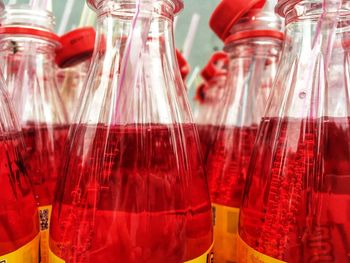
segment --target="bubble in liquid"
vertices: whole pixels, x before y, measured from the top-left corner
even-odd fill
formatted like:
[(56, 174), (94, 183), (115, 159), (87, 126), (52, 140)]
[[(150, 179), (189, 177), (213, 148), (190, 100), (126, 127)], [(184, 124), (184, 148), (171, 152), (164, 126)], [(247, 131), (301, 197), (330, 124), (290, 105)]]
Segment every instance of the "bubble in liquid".
[(299, 94), (299, 98), (302, 99), (304, 99), (306, 97), (306, 93), (304, 92), (300, 92)]

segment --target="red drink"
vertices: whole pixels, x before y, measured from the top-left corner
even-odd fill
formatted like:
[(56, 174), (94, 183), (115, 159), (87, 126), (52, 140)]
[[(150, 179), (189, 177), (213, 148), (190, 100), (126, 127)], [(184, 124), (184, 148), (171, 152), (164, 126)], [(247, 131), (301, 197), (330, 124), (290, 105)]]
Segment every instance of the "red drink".
[(216, 126), (209, 124), (196, 124), (199, 136), (200, 142), (201, 147), (204, 159), (205, 161), (208, 153), (208, 152), (211, 148), (216, 132)]
[(240, 236), (251, 247), (266, 255), (289, 262), (350, 262), (350, 256), (350, 118), (325, 118), (313, 120), (286, 118), (285, 119), (271, 118), (264, 119), (261, 125), (248, 174), (247, 186), (240, 218)]
[(257, 126), (247, 127), (228, 127), (224, 126), (217, 129), (217, 136), (209, 152), (207, 160), (207, 169), (209, 181), (209, 186), (212, 202), (217, 204), (239, 208), (241, 204), (241, 200), (248, 167), (257, 132)]
[[(38, 234), (38, 216), (33, 195), (22, 158), (20, 148), (22, 147), (20, 138), (18, 134), (14, 133), (1, 136), (0, 139), (0, 184), (1, 188), (0, 201), (0, 255), (8, 254), (31, 242)], [(33, 259), (28, 255), (24, 258), (29, 260)]]
[(206, 187), (206, 179), (198, 153), (196, 136), (192, 125), (182, 127), (170, 125), (139, 124), (138, 126), (134, 125), (106, 127), (102, 125), (94, 126), (78, 126), (75, 134), (71, 139), (70, 156), (65, 165), (64, 176), (57, 187), (59, 191), (55, 199), (50, 232), (50, 247), (54, 254), (68, 262), (100, 262), (147, 263), (182, 262), (204, 254), (212, 243), (210, 203)]
[(52, 203), (58, 175), (61, 169), (61, 162), (63, 158), (63, 151), (67, 136), (69, 127), (68, 125), (63, 125), (49, 126), (44, 124), (36, 126), (32, 125), (24, 126), (22, 129), (25, 141), (26, 149), (26, 153), (24, 157), (31, 179), (36, 197), (38, 206), (52, 205)]

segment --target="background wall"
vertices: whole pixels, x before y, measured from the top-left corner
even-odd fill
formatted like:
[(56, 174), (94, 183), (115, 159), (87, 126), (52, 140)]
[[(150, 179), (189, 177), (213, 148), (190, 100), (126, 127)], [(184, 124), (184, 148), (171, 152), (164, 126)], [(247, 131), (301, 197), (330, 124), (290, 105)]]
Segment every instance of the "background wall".
[[(198, 29), (194, 37), (193, 47), (192, 48), (188, 60), (191, 66), (192, 71), (197, 68), (196, 72), (203, 67), (206, 63), (213, 51), (222, 48), (222, 44), (219, 40), (209, 28), (208, 26), (210, 15), (220, 0), (184, 0), (185, 7), (181, 14), (177, 18), (175, 33), (176, 45), (179, 50), (183, 50), (183, 48), (185, 41), (193, 15), (196, 14), (200, 15), (199, 20)], [(68, 21), (67, 31), (79, 25), (80, 18), (85, 2), (84, 0), (74, 0), (72, 12)], [(52, 0), (54, 14), (56, 18), (56, 28), (58, 29), (66, 4), (67, 0)], [(195, 80), (190, 88), (189, 93), (190, 98), (193, 98), (194, 92), (194, 87), (200, 82), (200, 78), (195, 78)], [(15, 2), (20, 3), (28, 3), (30, 0), (5, 0), (6, 4)], [(191, 72), (187, 80), (190, 81), (192, 76)]]

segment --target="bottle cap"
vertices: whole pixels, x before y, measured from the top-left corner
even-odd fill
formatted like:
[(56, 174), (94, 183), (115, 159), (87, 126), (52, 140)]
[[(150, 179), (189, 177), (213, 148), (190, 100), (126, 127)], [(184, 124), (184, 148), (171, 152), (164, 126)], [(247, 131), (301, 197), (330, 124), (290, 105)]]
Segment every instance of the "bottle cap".
[(60, 42), (62, 46), (61, 48), (57, 50), (56, 55), (56, 63), (58, 66), (63, 68), (73, 66), (85, 60), (89, 59), (92, 55), (94, 50), (94, 46), (96, 34), (94, 29), (91, 27), (85, 27), (83, 28), (76, 29), (65, 34), (60, 37)]
[(203, 82), (204, 83), (202, 83), (197, 87), (196, 92), (194, 99), (195, 100), (199, 102), (199, 103), (203, 103), (205, 100), (205, 91), (207, 88), (207, 84)]
[(176, 48), (176, 55), (180, 70), (181, 74), (183, 80), (185, 80), (190, 71), (190, 67), (187, 61), (186, 60), (178, 50)]
[(211, 28), (221, 40), (225, 41), (226, 38), (230, 35), (230, 31), (233, 25), (245, 14), (252, 8), (260, 8), (264, 6), (266, 0), (244, 0), (246, 1), (238, 0), (222, 0), (215, 10), (211, 16), (209, 24)]
[(235, 22), (235, 23), (231, 28), (228, 36), (225, 40), (226, 45), (231, 42), (243, 39), (250, 38), (257, 38), (262, 37), (275, 38), (280, 40), (284, 40), (283, 27), (283, 21), (280, 17), (275, 14), (275, 0), (267, 0), (262, 7), (255, 6), (249, 10)]
[[(214, 53), (207, 64), (201, 72), (201, 74), (202, 78), (208, 82), (214, 77), (216, 76), (225, 75), (227, 74), (227, 70), (224, 68), (227, 67), (228, 60), (228, 57), (226, 53), (221, 51)], [(219, 62), (223, 62), (222, 63), (220, 67)]]

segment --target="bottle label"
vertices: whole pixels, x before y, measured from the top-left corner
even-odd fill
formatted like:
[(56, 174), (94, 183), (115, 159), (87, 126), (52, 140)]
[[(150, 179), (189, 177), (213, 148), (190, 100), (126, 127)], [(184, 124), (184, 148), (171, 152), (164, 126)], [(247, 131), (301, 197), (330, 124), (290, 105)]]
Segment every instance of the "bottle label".
[(40, 235), (38, 234), (34, 239), (25, 245), (13, 252), (5, 255), (1, 255), (0, 258), (0, 263), (30, 263), (35, 263), (39, 262), (39, 254), (38, 256), (39, 249), (39, 245)]
[(214, 226), (214, 244), (215, 262), (220, 262), (224, 263), (237, 262), (237, 239), (238, 231), (239, 209), (237, 208), (231, 207), (215, 204), (213, 204)]
[[(212, 250), (212, 246), (208, 251), (199, 257), (195, 259), (188, 261), (184, 262), (187, 263), (213, 263), (214, 261), (214, 256)], [(49, 263), (65, 263), (65, 261), (56, 256), (49, 248)]]
[(237, 239), (237, 262), (240, 263), (287, 263), (284, 261), (282, 261), (271, 257), (261, 253), (252, 248), (246, 243), (242, 240), (242, 239), (238, 234)]
[(189, 261), (184, 262), (186, 263), (213, 263), (214, 261), (213, 244), (204, 254), (197, 258), (193, 259)]
[(47, 262), (52, 263), (65, 263), (65, 261), (56, 256), (51, 250), (49, 247), (49, 261)]
[(48, 263), (49, 261), (49, 232), (50, 220), (52, 208), (52, 206), (42, 206), (38, 208), (39, 213), (40, 233), (40, 249), (41, 263)]

